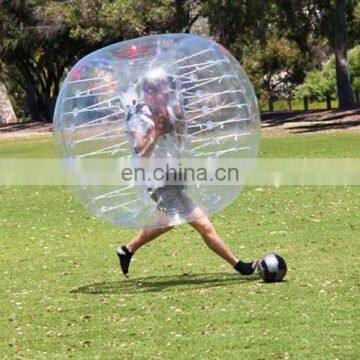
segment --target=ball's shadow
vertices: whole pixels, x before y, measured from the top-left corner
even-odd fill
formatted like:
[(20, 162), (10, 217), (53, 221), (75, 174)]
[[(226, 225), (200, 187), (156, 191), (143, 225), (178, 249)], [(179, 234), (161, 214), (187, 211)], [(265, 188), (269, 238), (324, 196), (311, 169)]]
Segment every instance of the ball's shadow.
[(189, 274), (166, 276), (153, 276), (134, 279), (128, 279), (116, 281), (106, 281), (82, 286), (71, 291), (71, 293), (94, 294), (126, 294), (159, 292), (164, 290), (171, 291), (181, 291), (201, 289), (238, 285), (242, 283), (254, 282), (259, 280), (259, 278), (256, 274), (245, 278), (238, 274), (216, 273), (206, 273), (204, 274)]

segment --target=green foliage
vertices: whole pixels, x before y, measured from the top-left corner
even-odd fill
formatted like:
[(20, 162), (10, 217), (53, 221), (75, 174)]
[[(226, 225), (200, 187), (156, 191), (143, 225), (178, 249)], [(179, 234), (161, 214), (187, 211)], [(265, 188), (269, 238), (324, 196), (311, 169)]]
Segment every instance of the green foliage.
[[(264, 100), (278, 95), (290, 97), (295, 86), (303, 82), (305, 74), (319, 67), (330, 56), (333, 35), (334, 2), (330, 0), (251, 0), (202, 1), (198, 0), (76, 0), (70, 1), (34, 0), (0, 1), (0, 74), (5, 81), (17, 113), (21, 117), (39, 121), (51, 121), (55, 101), (62, 80), (73, 64), (84, 55), (108, 44), (143, 35), (168, 32), (190, 32), (195, 22), (200, 19), (211, 36), (229, 49), (245, 67), (254, 83), (257, 94)], [(357, 0), (348, 0), (349, 44), (357, 44), (360, 34), (360, 6)], [(326, 77), (322, 81), (320, 93), (330, 92), (333, 97), (335, 91), (331, 90), (333, 80)], [(359, 89), (359, 80), (353, 76), (353, 89)], [(319, 98), (319, 94), (308, 89), (314, 98)]]
[[(352, 86), (355, 93), (360, 94), (360, 45), (359, 45), (349, 51), (348, 54), (348, 58), (349, 62), (352, 85)], [(359, 7), (359, 12), (360, 10), (360, 5)]]
[(281, 96), (289, 97), (296, 82), (298, 77), (303, 78), (303, 71), (304, 65), (300, 50), (295, 42), (274, 34), (270, 36), (262, 48), (259, 43), (255, 42), (245, 47), (243, 59), (242, 63), (253, 82), (258, 94), (262, 100), (268, 100), (270, 97)]
[[(0, 70), (8, 86), (10, 92), (24, 108), (28, 117), (38, 121), (50, 121), (61, 80), (67, 67), (87, 50), (82, 44), (68, 37), (69, 32), (63, 22), (63, 18), (60, 13), (52, 19), (48, 14), (45, 1), (32, 2), (28, 1), (3, 3), (0, 15), (0, 57), (2, 65)], [(53, 7), (59, 9), (60, 5)]]
[(212, 1), (206, 1), (202, 9), (202, 14), (209, 19), (211, 35), (220, 42), (231, 50), (243, 65), (254, 85), (256, 92), (261, 99), (265, 100), (272, 96), (282, 95), (288, 97), (296, 83), (302, 82), (307, 63), (307, 56), (300, 53), (301, 49), (296, 41), (288, 36), (287, 28), (284, 22), (281, 9), (275, 1), (259, 1), (231, 0), (223, 2)]
[(115, 39), (120, 41), (128, 37), (139, 35), (143, 32), (143, 26), (136, 7), (136, 3), (130, 0), (102, 1), (93, 0), (89, 1), (79, 0), (71, 2), (71, 4), (67, 9), (66, 24), (70, 30), (69, 34), (70, 38), (84, 41), (88, 44), (93, 44), (96, 46), (113, 42)]
[(76, 0), (69, 2), (63, 2), (47, 0), (32, 1), (28, 0), (23, 0), (16, 2), (0, 2), (0, 71), (15, 102), (15, 108), (19, 116), (38, 121), (51, 121), (55, 103), (61, 82), (69, 68), (80, 58), (91, 51), (109, 44), (145, 34), (170, 31), (175, 32), (187, 31), (189, 27), (197, 18), (196, 8), (200, 5), (198, 1), (194, 0), (176, 2), (169, 0), (142, 1), (122, 0)]
[[(313, 71), (309, 72), (306, 76), (304, 83), (297, 88), (295, 94), (298, 97), (308, 97), (312, 100), (320, 101), (327, 97), (335, 99), (337, 95), (335, 60), (333, 55), (324, 65), (321, 70)], [(348, 60), (350, 69), (352, 85), (354, 92), (360, 93), (360, 45), (348, 51)]]
[(322, 71), (315, 71), (309, 72), (306, 76), (304, 83), (297, 88), (295, 95), (300, 98), (307, 97), (312, 100), (320, 101), (327, 97), (334, 98), (336, 97), (336, 79), (335, 68), (328, 65), (332, 62), (329, 60)]
[(360, 42), (360, 1), (356, 0), (349, 0), (348, 3), (348, 21), (349, 25), (348, 36), (348, 47), (351, 48), (359, 44)]

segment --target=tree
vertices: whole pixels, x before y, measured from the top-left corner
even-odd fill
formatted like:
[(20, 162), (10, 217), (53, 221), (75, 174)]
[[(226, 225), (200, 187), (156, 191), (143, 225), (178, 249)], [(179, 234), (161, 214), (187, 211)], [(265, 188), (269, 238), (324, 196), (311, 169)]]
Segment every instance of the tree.
[[(296, 96), (301, 97), (307, 97), (312, 100), (321, 101), (325, 99), (335, 99), (337, 94), (336, 65), (336, 59), (334, 54), (324, 65), (321, 70), (312, 71), (307, 74), (304, 83), (296, 88)], [(348, 51), (348, 59), (351, 75), (351, 85), (356, 94), (360, 94), (360, 45), (359, 45)]]
[[(360, 27), (360, 6), (358, 0), (221, 0), (137, 0), (77, 0), (65, 1), (43, 0), (26, 0), (8, 1), (0, 0), (0, 60), (2, 65), (0, 73), (13, 100), (16, 114), (39, 121), (51, 121), (54, 105), (62, 80), (71, 67), (84, 55), (109, 44), (148, 34), (169, 32), (190, 32), (196, 21), (201, 18), (209, 30), (210, 35), (230, 50), (244, 65), (254, 83), (258, 94), (267, 99), (279, 91), (290, 98), (294, 86), (303, 82), (306, 72), (319, 68), (324, 60), (329, 58), (331, 48), (335, 49), (334, 15), (337, 8), (340, 14), (337, 33), (338, 81), (341, 85), (339, 92), (349, 94), (349, 75), (345, 64), (346, 50), (343, 31), (346, 26), (346, 9), (349, 28), (349, 44), (358, 43)], [(348, 5), (335, 8), (334, 2)]]
[(339, 101), (339, 107), (344, 109), (353, 107), (355, 103), (351, 86), (349, 66), (347, 56), (347, 0), (336, 0), (335, 13), (335, 27), (334, 50), (336, 62), (336, 67), (337, 89)]
[(279, 95), (291, 99), (293, 89), (303, 82), (306, 72), (321, 65), (322, 61), (326, 58), (322, 52), (323, 45), (315, 42), (311, 37), (312, 22), (317, 13), (312, 10), (310, 14), (304, 10), (304, 1), (282, 0), (271, 0), (267, 1), (255, 0), (250, 1), (242, 0), (229, 0), (223, 1), (207, 0), (202, 8), (202, 12), (207, 18), (210, 24), (210, 32), (212, 36), (225, 46), (230, 49), (242, 64), (252, 80), (257, 94), (263, 100), (270, 100)]
[(251, 78), (253, 82), (258, 94), (262, 100), (266, 100), (270, 101), (278, 96), (286, 98), (290, 100), (292, 96), (292, 91), (295, 86), (304, 79), (303, 58), (299, 49), (295, 42), (274, 34), (268, 40), (262, 47), (255, 43), (254, 45), (245, 47), (242, 63), (248, 74)]
[(0, 124), (12, 123), (17, 121), (17, 119), (12, 106), (5, 84), (3, 80), (0, 75)]
[(350, 68), (351, 78), (352, 87), (355, 95), (355, 99), (358, 104), (360, 104), (360, 44), (352, 49), (348, 52), (348, 59)]
[(25, 116), (37, 121), (51, 121), (54, 107), (59, 88), (62, 80), (71, 66), (84, 55), (101, 47), (130, 38), (156, 32), (165, 32), (169, 30), (176, 32), (187, 32), (199, 16), (198, 11), (200, 0), (157, 0), (153, 1), (141, 0), (135, 2), (131, 0), (80, 0), (66, 1), (36, 0), (21, 0), (10, 2), (0, 0), (0, 59), (5, 66), (0, 69), (0, 73), (9, 86), (10, 92), (17, 94), (18, 101), (22, 103), (22, 108), (26, 109)]
[(79, 46), (78, 42), (69, 39), (68, 34), (69, 30), (62, 23), (63, 17), (57, 18), (57, 23), (43, 22), (38, 19), (45, 19), (47, 15), (44, 7), (38, 4), (45, 5), (44, 1), (35, 3), (24, 1), (18, 2), (5, 2), (1, 4), (0, 21), (1, 25), (0, 36), (0, 56), (2, 65), (0, 72), (9, 87), (11, 93), (17, 94), (16, 98), (20, 101), (26, 110), (25, 115), (36, 121), (51, 121), (53, 110), (61, 79), (63, 78), (65, 69), (74, 61), (74, 56), (84, 51)]
[[(286, 25), (289, 29), (288, 36), (296, 41), (303, 52), (314, 39), (319, 39), (326, 38), (330, 47), (336, 55), (336, 68), (337, 90), (340, 108), (345, 108), (353, 106), (354, 101), (350, 84), (350, 77), (347, 57), (348, 27), (350, 30), (351, 42), (358, 41), (360, 28), (357, 22), (356, 12), (359, 7), (358, 1), (354, 0), (276, 0), (279, 7), (284, 13), (286, 20)], [(348, 17), (351, 21), (350, 28), (347, 21)]]
[(265, 31), (268, 27), (271, 21), (276, 22), (277, 13), (272, 0), (271, 1), (255, 0), (250, 1), (244, 0), (226, 0), (222, 1), (212, 0), (208, 0), (203, 2), (200, 14), (208, 20), (210, 29), (210, 35), (218, 41), (224, 46), (229, 49), (239, 57), (241, 58), (244, 46), (249, 45), (255, 40), (263, 46), (266, 41)]

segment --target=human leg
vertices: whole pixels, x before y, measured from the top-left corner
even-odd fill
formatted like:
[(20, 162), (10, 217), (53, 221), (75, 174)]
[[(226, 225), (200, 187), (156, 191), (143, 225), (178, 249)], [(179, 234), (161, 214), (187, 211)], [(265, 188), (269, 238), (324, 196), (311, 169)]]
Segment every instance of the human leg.
[(257, 261), (255, 261), (248, 263), (243, 262), (236, 257), (229, 248), (221, 237), (220, 237), (215, 228), (209, 219), (206, 215), (201, 209), (197, 208), (193, 212), (190, 216), (196, 220), (190, 221), (190, 225), (199, 232), (208, 247), (225, 260), (233, 266), (235, 270), (239, 272), (243, 275), (249, 275), (253, 273), (257, 265)]
[(141, 229), (135, 237), (126, 245), (121, 246), (117, 249), (117, 253), (122, 271), (125, 276), (127, 276), (129, 271), (130, 262), (133, 255), (138, 249), (152, 240), (156, 239), (156, 238), (172, 229), (174, 227), (168, 226), (169, 227), (155, 228), (145, 228)]
[(209, 219), (206, 216), (191, 222), (190, 221), (190, 225), (199, 232), (208, 247), (217, 254), (233, 266), (237, 264), (239, 260), (232, 252), (221, 237), (220, 237), (215, 228)]
[(141, 229), (138, 233), (126, 246), (128, 250), (132, 253), (135, 253), (139, 248), (163, 234), (171, 230), (173, 227), (169, 226), (168, 227), (156, 228), (147, 228)]

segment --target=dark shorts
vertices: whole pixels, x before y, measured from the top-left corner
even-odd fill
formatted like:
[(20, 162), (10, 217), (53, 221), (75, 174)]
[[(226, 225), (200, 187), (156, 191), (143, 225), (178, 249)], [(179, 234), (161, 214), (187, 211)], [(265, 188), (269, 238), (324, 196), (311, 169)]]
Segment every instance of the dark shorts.
[(165, 185), (165, 186), (154, 189), (148, 188), (151, 198), (156, 202), (158, 210), (165, 212), (168, 217), (172, 218), (179, 217), (183, 219), (186, 219), (192, 211), (196, 208), (196, 204), (186, 195), (186, 189), (184, 185)]

